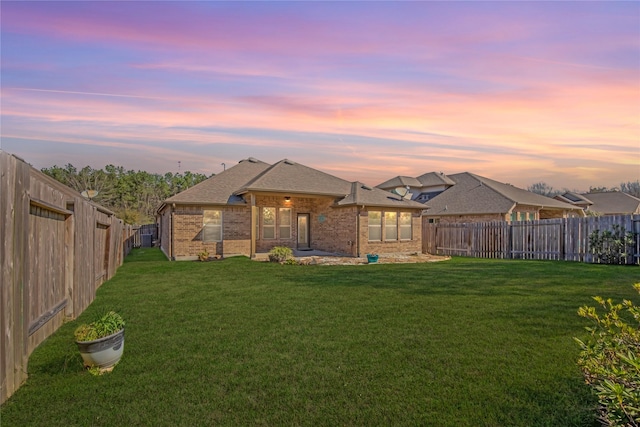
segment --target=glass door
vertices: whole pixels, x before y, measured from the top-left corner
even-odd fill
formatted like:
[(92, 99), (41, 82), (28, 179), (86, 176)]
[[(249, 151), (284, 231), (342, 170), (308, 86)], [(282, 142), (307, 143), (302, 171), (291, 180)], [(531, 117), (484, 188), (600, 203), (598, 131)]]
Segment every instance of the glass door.
[(310, 242), (309, 244), (310, 236), (309, 224), (310, 222), (310, 214), (297, 214), (297, 248), (302, 250), (306, 249), (310, 249)]

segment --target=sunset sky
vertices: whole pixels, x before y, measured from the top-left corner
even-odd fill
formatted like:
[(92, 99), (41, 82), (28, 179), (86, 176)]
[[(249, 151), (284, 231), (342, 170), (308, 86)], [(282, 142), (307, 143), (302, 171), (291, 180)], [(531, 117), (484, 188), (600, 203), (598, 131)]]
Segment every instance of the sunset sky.
[(156, 173), (193, 171), (210, 175), (251, 156), (270, 163), (286, 158), (349, 180), (359, 180), (374, 186), (396, 175), (416, 176), (433, 171), (451, 174), (468, 171), (524, 188), (541, 180), (557, 189), (588, 190), (590, 186), (614, 186), (640, 178), (640, 2), (53, 2), (14, 2), (1, 1), (1, 148), (40, 168), (68, 164), (101, 168), (109, 164)]

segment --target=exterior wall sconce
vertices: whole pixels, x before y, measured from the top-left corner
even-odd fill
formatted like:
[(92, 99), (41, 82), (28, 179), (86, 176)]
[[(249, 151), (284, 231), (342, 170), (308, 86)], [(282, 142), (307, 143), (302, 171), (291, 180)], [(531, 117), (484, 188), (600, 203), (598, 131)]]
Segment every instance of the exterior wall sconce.
[(289, 196), (285, 196), (284, 198), (286, 203), (289, 203), (291, 201), (291, 197)]

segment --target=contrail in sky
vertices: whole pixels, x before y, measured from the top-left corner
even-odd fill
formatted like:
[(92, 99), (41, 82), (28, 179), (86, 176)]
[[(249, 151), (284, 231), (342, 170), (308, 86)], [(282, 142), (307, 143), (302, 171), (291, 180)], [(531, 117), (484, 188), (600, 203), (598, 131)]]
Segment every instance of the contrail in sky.
[(15, 90), (39, 92), (55, 93), (70, 94), (90, 96), (98, 96), (117, 97), (128, 98), (149, 99), (164, 100), (168, 100), (168, 98), (153, 97), (147, 96), (130, 95), (124, 94), (102, 93), (88, 92), (74, 91), (54, 90), (48, 89), (26, 88), (14, 87), (16, 88), (8, 88), (6, 89)]

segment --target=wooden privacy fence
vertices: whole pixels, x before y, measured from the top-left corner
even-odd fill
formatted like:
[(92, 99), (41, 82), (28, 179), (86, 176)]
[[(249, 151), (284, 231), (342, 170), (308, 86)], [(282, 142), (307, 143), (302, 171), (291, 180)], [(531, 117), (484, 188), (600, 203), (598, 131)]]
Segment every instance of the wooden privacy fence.
[(133, 247), (137, 248), (142, 247), (151, 247), (157, 241), (158, 237), (158, 229), (157, 224), (143, 224), (145, 225), (136, 226), (135, 225), (133, 229), (134, 233), (132, 237), (133, 241)]
[(423, 252), (440, 255), (451, 255), (484, 258), (555, 260), (577, 261), (590, 263), (599, 261), (589, 250), (589, 235), (596, 230), (611, 230), (615, 224), (634, 235), (633, 249), (626, 260), (626, 264), (638, 264), (640, 257), (640, 215), (610, 216), (555, 219), (536, 221), (506, 222), (456, 223), (431, 223), (423, 224)]
[(0, 299), (2, 310), (0, 317), (0, 374), (1, 386), (0, 403), (5, 401), (26, 379), (28, 357), (34, 349), (58, 328), (66, 317), (75, 318), (94, 300), (97, 288), (106, 280), (112, 277), (134, 244), (135, 238), (134, 229), (115, 217), (112, 212), (86, 200), (78, 193), (47, 176), (16, 157), (0, 150)]

